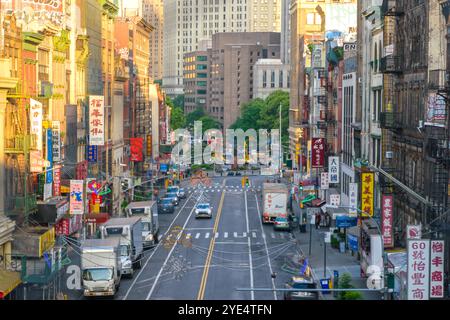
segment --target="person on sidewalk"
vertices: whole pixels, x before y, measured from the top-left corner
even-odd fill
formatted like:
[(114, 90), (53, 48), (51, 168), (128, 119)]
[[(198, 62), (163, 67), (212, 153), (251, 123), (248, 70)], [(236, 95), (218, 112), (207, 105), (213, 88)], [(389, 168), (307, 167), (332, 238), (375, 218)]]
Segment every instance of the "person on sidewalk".
[(320, 225), (321, 220), (321, 216), (320, 214), (316, 214), (315, 221), (315, 225), (316, 229), (318, 229)]

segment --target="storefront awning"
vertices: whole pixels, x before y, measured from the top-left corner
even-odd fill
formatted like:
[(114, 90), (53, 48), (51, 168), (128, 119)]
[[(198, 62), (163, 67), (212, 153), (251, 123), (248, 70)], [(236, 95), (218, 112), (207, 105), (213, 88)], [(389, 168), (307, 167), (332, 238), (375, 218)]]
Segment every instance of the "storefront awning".
[(110, 218), (108, 213), (90, 213), (86, 215), (85, 216), (85, 222), (90, 223), (94, 223), (101, 224), (109, 220), (109, 218)]
[(3, 269), (0, 268), (0, 299), (2, 299), (5, 297), (19, 285), (20, 285), (21, 281), (21, 276), (19, 272), (10, 271)]
[(314, 207), (320, 207), (326, 204), (326, 201), (321, 199), (316, 199), (311, 201), (311, 206)]

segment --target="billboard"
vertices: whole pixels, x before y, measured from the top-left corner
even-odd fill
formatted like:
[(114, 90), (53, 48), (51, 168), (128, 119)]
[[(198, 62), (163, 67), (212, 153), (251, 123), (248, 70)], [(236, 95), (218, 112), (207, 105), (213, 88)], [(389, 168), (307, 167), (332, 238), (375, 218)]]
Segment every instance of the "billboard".
[(339, 157), (337, 156), (330, 156), (328, 159), (329, 183), (330, 182), (331, 184), (335, 184), (339, 183), (340, 179), (339, 164)]
[(312, 157), (311, 155), (312, 168), (322, 168), (324, 167), (324, 163), (325, 143), (325, 139), (321, 138), (313, 138), (311, 143), (312, 145), (311, 144)]
[(441, 96), (436, 93), (431, 93), (428, 95), (426, 119), (425, 125), (444, 127), (446, 118), (446, 106), (445, 97)]
[(361, 202), (362, 200), (361, 206), (362, 206), (361, 210), (363, 211), (362, 216), (365, 217), (369, 217), (367, 216), (373, 217), (374, 211), (374, 173), (362, 173), (361, 178), (362, 176), (362, 187)]
[(104, 96), (89, 96), (89, 133), (90, 131), (89, 145), (103, 146), (105, 144), (104, 133), (105, 128), (104, 127)]
[(394, 246), (393, 229), (393, 196), (383, 195), (382, 198), (382, 222), (381, 220), (382, 228), (382, 234), (385, 248), (392, 247)]
[(53, 195), (56, 196), (60, 196), (61, 194), (61, 166), (59, 165), (55, 165), (54, 169), (53, 186)]
[(53, 169), (52, 171), (53, 163), (53, 138), (52, 129), (48, 129), (46, 130), (47, 142), (47, 147), (46, 145), (47, 152), (47, 160), (49, 163), (46, 169), (46, 183), (52, 183), (53, 181)]
[(408, 276), (407, 284), (408, 300), (429, 300), (430, 254), (430, 240), (408, 240), (407, 260), (408, 264), (407, 271), (407, 278)]
[(83, 180), (70, 180), (70, 214), (82, 214), (84, 213), (83, 190)]

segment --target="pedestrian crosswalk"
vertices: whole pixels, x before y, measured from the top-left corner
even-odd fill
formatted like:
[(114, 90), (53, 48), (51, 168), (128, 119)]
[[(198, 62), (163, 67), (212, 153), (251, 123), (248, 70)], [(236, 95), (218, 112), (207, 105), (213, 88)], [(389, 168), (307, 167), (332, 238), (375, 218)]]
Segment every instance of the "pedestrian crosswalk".
[(241, 192), (245, 191), (252, 192), (259, 192), (261, 191), (261, 187), (256, 187), (248, 186), (244, 187), (236, 185), (232, 186), (221, 186), (215, 185), (217, 186), (194, 186), (186, 187), (185, 189), (189, 192), (197, 191), (202, 191), (205, 193), (224, 192), (222, 191), (229, 192)]
[[(185, 239), (209, 239), (213, 238), (218, 239), (226, 239), (230, 240), (234, 239), (253, 238), (253, 239), (260, 238), (280, 239), (291, 240), (291, 235), (286, 232), (277, 232), (263, 233), (254, 231), (248, 232), (250, 233), (244, 232), (205, 232), (207, 231), (197, 232), (185, 231), (183, 233)], [(168, 236), (169, 237), (173, 236), (170, 233)]]

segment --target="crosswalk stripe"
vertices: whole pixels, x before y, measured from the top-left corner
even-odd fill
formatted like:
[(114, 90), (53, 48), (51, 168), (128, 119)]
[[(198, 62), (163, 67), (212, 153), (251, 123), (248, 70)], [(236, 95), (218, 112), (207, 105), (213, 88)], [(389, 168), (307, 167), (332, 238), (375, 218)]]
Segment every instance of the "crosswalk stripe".
[(237, 237), (237, 232), (234, 232), (233, 235), (236, 239)]
[(225, 232), (224, 234), (224, 238), (228, 238), (228, 232)]
[(186, 239), (190, 239), (191, 237), (191, 233), (189, 233), (186, 235)]
[(197, 233), (195, 237), (197, 240), (200, 236), (200, 233)]
[(215, 234), (215, 235), (216, 240), (219, 236), (219, 233), (217, 231)]
[(264, 232), (262, 235), (263, 238), (266, 238), (266, 236)]
[(208, 231), (205, 235), (205, 239), (209, 238), (210, 234)]
[(252, 237), (255, 238), (256, 238), (256, 232), (252, 232)]

